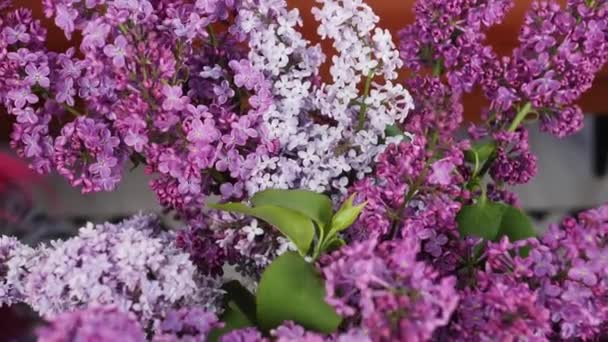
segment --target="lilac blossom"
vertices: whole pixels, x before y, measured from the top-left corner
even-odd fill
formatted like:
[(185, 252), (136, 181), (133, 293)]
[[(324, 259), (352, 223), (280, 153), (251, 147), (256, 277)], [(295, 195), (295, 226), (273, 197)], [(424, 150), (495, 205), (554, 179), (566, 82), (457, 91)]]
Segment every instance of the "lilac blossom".
[(24, 87), (19, 89), (14, 90), (8, 93), (7, 97), (13, 101), (14, 106), (18, 109), (22, 108), (28, 104), (33, 104), (37, 103), (39, 99), (36, 95), (31, 92), (29, 88)]
[[(215, 310), (215, 300), (221, 293), (211, 279), (201, 277), (188, 259), (188, 255), (176, 249), (171, 235), (160, 230), (158, 219), (151, 216), (136, 216), (119, 224), (88, 225), (80, 230), (78, 236), (64, 241), (56, 241), (47, 246), (43, 245), (34, 250), (25, 247), (9, 260), (5, 286), (12, 290), (3, 294), (2, 302), (10, 301), (18, 294), (17, 298), (26, 303), (44, 317), (50, 319), (67, 310), (74, 310), (95, 304), (113, 306), (135, 315), (144, 327), (157, 326), (170, 310), (186, 303), (191, 304), (200, 303), (210, 310)], [(149, 275), (141, 278), (142, 273)]]
[(127, 54), (127, 47), (128, 43), (126, 38), (122, 35), (118, 35), (115, 39), (113, 44), (106, 45), (103, 50), (106, 56), (112, 58), (112, 62), (114, 66), (120, 68), (125, 66), (125, 58)]
[(44, 342), (81, 341), (102, 342), (108, 341), (144, 342), (146, 339), (144, 331), (137, 321), (130, 315), (111, 308), (93, 308), (71, 312), (67, 312), (60, 315), (47, 325), (39, 329), (37, 333), (39, 341)]
[(224, 335), (220, 338), (220, 342), (264, 342), (269, 340), (262, 336), (261, 332), (254, 328), (245, 328), (241, 329), (234, 330)]
[(351, 244), (328, 256), (321, 263), (321, 268), (326, 281), (327, 300), (348, 322), (351, 317), (354, 323), (360, 319), (362, 328), (368, 330), (372, 340), (397, 340), (401, 341), (420, 340), (427, 340), (431, 338), (435, 329), (448, 324), (452, 313), (456, 308), (459, 300), (454, 287), (457, 280), (453, 277), (440, 278), (430, 265), (415, 260), (419, 243), (415, 240), (405, 240), (397, 242), (379, 242), (373, 239), (363, 242)]
[(477, 341), (510, 340), (516, 336), (522, 338), (533, 341), (546, 341), (545, 336), (550, 329), (550, 311), (539, 303), (536, 292), (532, 291), (526, 284), (514, 283), (502, 279), (498, 276), (487, 275), (480, 275), (479, 283), (475, 289), (467, 289), (461, 293), (462, 299), (456, 314), (454, 327), (458, 332), (457, 339), (464, 341)]
[(223, 325), (214, 313), (208, 312), (199, 308), (184, 308), (169, 311), (165, 318), (158, 327), (151, 342), (189, 342), (206, 341), (209, 333), (216, 328), (221, 328)]
[(36, 84), (44, 88), (48, 88), (50, 85), (50, 79), (48, 78), (50, 71), (49, 66), (45, 65), (38, 67), (30, 64), (26, 66), (25, 71), (27, 75), (26, 79), (32, 86)]
[[(255, 177), (246, 185), (249, 194), (269, 187), (288, 188), (304, 188), (316, 191), (337, 190), (344, 194), (351, 180), (348, 174), (361, 178), (372, 170), (373, 159), (387, 146), (381, 143), (385, 136), (384, 127), (403, 120), (412, 108), (411, 97), (405, 88), (396, 82), (396, 70), (402, 66), (389, 32), (376, 26), (378, 19), (370, 8), (360, 0), (351, 2), (333, 1), (319, 1), (319, 7), (313, 9), (313, 14), (319, 23), (318, 33), (324, 38), (330, 38), (334, 47), (338, 52), (330, 66), (331, 82), (319, 83), (320, 67), (325, 57), (318, 45), (313, 45), (297, 32), (302, 20), (297, 10), (289, 10), (285, 1), (244, 1), (237, 22), (247, 38), (250, 49), (248, 57), (254, 69), (264, 72), (272, 81), (273, 106), (264, 114), (269, 136), (280, 143), (279, 155), (261, 159), (255, 169)], [(358, 93), (357, 85), (375, 74), (385, 82), (372, 82), (368, 95)], [(256, 81), (249, 77), (237, 77), (234, 82), (245, 84)], [(297, 156), (309, 152), (314, 155), (304, 160)], [(359, 123), (359, 113), (369, 119)], [(234, 63), (233, 67), (244, 71), (244, 66)], [(365, 101), (365, 109), (360, 108)]]
[(63, 4), (58, 4), (55, 9), (56, 12), (55, 17), (55, 23), (59, 28), (63, 29), (64, 32), (67, 38), (70, 39), (72, 34), (75, 29), (75, 25), (74, 20), (78, 17), (78, 12), (74, 9), (70, 8)]

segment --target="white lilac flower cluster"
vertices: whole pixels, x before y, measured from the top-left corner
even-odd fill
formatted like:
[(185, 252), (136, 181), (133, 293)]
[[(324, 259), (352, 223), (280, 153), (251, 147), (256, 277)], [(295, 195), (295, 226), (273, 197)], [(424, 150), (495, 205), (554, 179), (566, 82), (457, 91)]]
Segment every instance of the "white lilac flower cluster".
[[(389, 32), (376, 27), (379, 19), (362, 0), (318, 1), (322, 7), (313, 9), (313, 14), (319, 23), (318, 32), (321, 37), (332, 39), (337, 55), (332, 58), (331, 83), (320, 82), (320, 68), (326, 58), (318, 45), (312, 45), (296, 30), (302, 23), (298, 9), (288, 10), (285, 0), (245, 0), (237, 18), (238, 29), (248, 34), (249, 58), (255, 68), (265, 73), (273, 85), (274, 103), (265, 115), (270, 138), (279, 140), (282, 150), (277, 155), (263, 158), (247, 186), (250, 194), (266, 188), (304, 188), (316, 191), (345, 192), (352, 178), (360, 178), (371, 171), (371, 164), (386, 145), (385, 127), (404, 120), (414, 104), (408, 92), (402, 85), (393, 83), (402, 64)], [(384, 79), (382, 83), (375, 82), (376, 77)]]
[(32, 257), (35, 254), (33, 249), (22, 244), (19, 240), (14, 237), (4, 236), (0, 236), (0, 307), (4, 305), (10, 306), (23, 300), (23, 295), (20, 289), (27, 271), (34, 263), (36, 259)]
[(134, 313), (144, 326), (152, 327), (157, 325), (169, 310), (184, 306), (196, 305), (214, 312), (222, 293), (216, 280), (200, 276), (186, 253), (179, 250), (175, 245), (173, 234), (161, 231), (158, 219), (151, 215), (139, 215), (117, 224), (88, 225), (80, 229), (78, 236), (62, 241), (57, 241), (33, 249), (4, 236), (0, 240), (0, 304), (9, 304), (20, 301), (25, 302), (46, 319), (51, 318), (63, 312), (89, 306), (112, 306), (124, 311)]

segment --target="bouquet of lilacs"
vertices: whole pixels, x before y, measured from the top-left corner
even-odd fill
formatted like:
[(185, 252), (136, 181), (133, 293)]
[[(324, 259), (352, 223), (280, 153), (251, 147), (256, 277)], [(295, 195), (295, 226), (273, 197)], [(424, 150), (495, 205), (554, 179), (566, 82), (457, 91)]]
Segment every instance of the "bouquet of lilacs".
[[(118, 224), (86, 225), (74, 238), (31, 247), (10, 236), (0, 238), (0, 304), (26, 303), (49, 322), (38, 330), (40, 341), (493, 341), (600, 340), (608, 335), (608, 206), (588, 211), (539, 233), (507, 187), (528, 182), (536, 174), (536, 158), (529, 150), (527, 124), (537, 120), (542, 131), (561, 137), (574, 133), (582, 127), (582, 111), (574, 102), (586, 91), (608, 57), (608, 0), (570, 0), (564, 8), (553, 2), (534, 2), (528, 12), (512, 55), (500, 58), (485, 41), (485, 31), (502, 20), (512, 5), (512, 0), (418, 0), (414, 7), (416, 22), (400, 31), (398, 46), (389, 32), (377, 26), (379, 19), (363, 0), (318, 0), (313, 12), (321, 38), (332, 40), (335, 53), (329, 62), (322, 50), (301, 35), (302, 17), (283, 0), (43, 0), (44, 13), (70, 38), (78, 38), (74, 47), (60, 53), (46, 48), (46, 31), (28, 10), (17, 8), (9, 1), (0, 1), (0, 101), (14, 120), (10, 146), (39, 173), (56, 171), (85, 193), (115, 189), (129, 164), (144, 167), (161, 205), (181, 218), (184, 229), (168, 231), (155, 216), (141, 214)], [(462, 96), (480, 86), (489, 101), (481, 123), (468, 126), (466, 137), (456, 133), (462, 125)], [(398, 76), (406, 68), (414, 72), (405, 82)], [(323, 64), (329, 63), (329, 77), (322, 77)]]

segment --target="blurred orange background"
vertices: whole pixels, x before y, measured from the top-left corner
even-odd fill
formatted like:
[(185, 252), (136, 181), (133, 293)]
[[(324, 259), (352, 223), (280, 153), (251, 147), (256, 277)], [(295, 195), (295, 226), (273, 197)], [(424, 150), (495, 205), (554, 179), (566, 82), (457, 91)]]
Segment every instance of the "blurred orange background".
[[(511, 10), (503, 23), (495, 26), (488, 33), (488, 41), (500, 55), (510, 55), (511, 51), (517, 46), (517, 37), (526, 12), (531, 4), (531, 0), (515, 0), (515, 8)], [(394, 40), (397, 45), (397, 32), (406, 25), (413, 22), (413, 6), (414, 0), (368, 0), (367, 2), (380, 18), (380, 26), (389, 29), (393, 34)], [(593, 88), (584, 95), (580, 102), (586, 112), (599, 114), (608, 113), (608, 102), (604, 97), (608, 92), (608, 69), (604, 68), (601, 74), (597, 77)], [(74, 37), (72, 43), (66, 40), (61, 30), (57, 29), (50, 20), (45, 19), (42, 12), (42, 0), (22, 0), (17, 2), (34, 10), (35, 16), (43, 20), (49, 31), (49, 48), (56, 51), (62, 51), (77, 42), (78, 36)], [(319, 41), (316, 31), (316, 26), (310, 10), (317, 3), (313, 0), (286, 0), (292, 8), (299, 8), (304, 20), (303, 34), (309, 39), (315, 42)], [(480, 91), (465, 96), (465, 115), (468, 120), (476, 120), (481, 108), (487, 104)], [(0, 136), (7, 137), (8, 125), (7, 120), (0, 120), (2, 124), (0, 128)], [(332, 54), (331, 41), (322, 41), (323, 50), (328, 54)], [(567, 0), (558, 0), (564, 7)]]

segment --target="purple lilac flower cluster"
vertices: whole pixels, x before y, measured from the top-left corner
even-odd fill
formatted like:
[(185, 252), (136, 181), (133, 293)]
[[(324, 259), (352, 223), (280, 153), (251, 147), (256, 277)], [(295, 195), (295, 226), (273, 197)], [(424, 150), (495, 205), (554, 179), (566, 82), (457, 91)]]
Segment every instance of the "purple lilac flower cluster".
[(418, 243), (415, 239), (393, 242), (380, 243), (373, 238), (364, 242), (352, 244), (326, 257), (321, 263), (326, 282), (327, 300), (347, 321), (346, 326), (360, 327), (369, 332), (370, 338), (375, 341), (385, 340), (418, 341), (430, 339), (437, 328), (447, 324), (458, 303), (458, 298), (454, 286), (456, 281), (455, 277), (440, 278), (437, 272), (424, 262), (417, 261)]
[(184, 308), (170, 311), (166, 316), (165, 320), (161, 323), (152, 340), (154, 342), (192, 342), (205, 341), (207, 337), (212, 330), (223, 326), (215, 314), (203, 310), (199, 308)]
[(416, 1), (414, 8), (416, 20), (414, 24), (407, 27), (400, 32), (400, 48), (401, 56), (407, 66), (417, 71), (423, 68), (431, 68), (438, 72), (445, 70), (447, 79), (451, 87), (458, 93), (471, 91), (475, 85), (489, 83), (497, 67), (497, 57), (490, 47), (484, 44), (485, 32), (490, 27), (501, 22), (506, 12), (514, 5), (508, 0), (502, 0), (489, 2), (480, 0), (460, 0), (456, 1), (434, 0)]
[(265, 267), (277, 256), (287, 251), (297, 249), (291, 241), (272, 229), (270, 225), (255, 219), (248, 219), (225, 213), (211, 213), (202, 220), (192, 220), (188, 228), (179, 232), (177, 236), (176, 245), (189, 253), (193, 262), (203, 274), (215, 276), (223, 274), (225, 265), (235, 266), (236, 271), (252, 278), (257, 279)]
[[(234, 7), (234, 1), (199, 1), (194, 4), (187, 1), (86, 1), (44, 1), (46, 12), (69, 38), (75, 31), (83, 34), (79, 50), (74, 49), (58, 54), (44, 49), (45, 32), (26, 10), (7, 15), (2, 27), (2, 98), (5, 106), (17, 119), (12, 136), (12, 145), (22, 156), (30, 159), (37, 171), (46, 172), (55, 169), (83, 192), (113, 190), (119, 182), (127, 160), (146, 164), (146, 170), (156, 176), (151, 185), (163, 205), (182, 211), (199, 208), (205, 195), (214, 194), (240, 198), (258, 158), (272, 152), (276, 147), (266, 136), (261, 114), (270, 106), (270, 86), (263, 74), (252, 68), (230, 31), (214, 33), (212, 24), (226, 20)], [(61, 130), (56, 135), (51, 128), (55, 122), (60, 122)]]
[(540, 129), (561, 138), (582, 129), (582, 110), (573, 104), (583, 93), (590, 88), (596, 74), (608, 58), (608, 47), (605, 36), (608, 23), (607, 4), (603, 1), (569, 0), (566, 6), (562, 8), (555, 2), (534, 2), (527, 15), (519, 37), (520, 45), (513, 53), (512, 57), (503, 61), (502, 78), (496, 80), (491, 113), (499, 115), (514, 115), (506, 109), (513, 108), (513, 104), (529, 102), (541, 119)]
[(546, 335), (567, 340), (576, 338), (593, 339), (605, 333), (605, 323), (608, 316), (606, 297), (608, 291), (605, 283), (608, 248), (605, 242), (608, 231), (608, 206), (604, 206), (581, 213), (576, 218), (568, 217), (559, 224), (551, 225), (538, 240), (534, 239), (524, 242), (532, 248), (528, 257), (521, 257), (514, 253), (522, 244), (512, 243), (505, 241), (492, 245), (487, 251), (487, 269), (475, 276), (480, 279), (486, 278), (490, 280), (501, 278), (507, 283), (528, 287), (533, 296), (528, 300), (530, 305), (541, 307), (549, 313), (536, 317), (544, 319), (544, 326), (554, 325), (554, 331)]
[[(351, 191), (357, 193), (358, 200), (367, 204), (358, 221), (345, 235), (352, 243), (339, 251), (348, 251), (362, 243), (413, 245), (417, 252), (413, 260), (434, 267), (440, 277), (456, 277), (457, 282), (452, 285), (460, 300), (445, 325), (431, 329), (432, 339), (456, 338), (460, 340), (480, 341), (511, 340), (517, 335), (529, 340), (566, 339), (597, 339), (604, 334), (605, 321), (603, 274), (589, 265), (601, 255), (604, 208), (584, 213), (577, 221), (568, 218), (561, 226), (552, 226), (539, 241), (534, 239), (512, 242), (505, 238), (499, 243), (484, 242), (477, 238), (465, 238), (459, 233), (456, 217), (463, 205), (488, 198), (494, 201), (518, 204), (517, 199), (504, 186), (527, 183), (536, 173), (536, 158), (530, 151), (527, 128), (521, 126), (530, 113), (536, 113), (541, 120), (541, 129), (561, 137), (575, 132), (581, 125), (580, 110), (569, 107), (589, 86), (606, 59), (604, 47), (608, 40), (608, 27), (604, 24), (606, 2), (570, 1), (566, 8), (547, 2), (535, 3), (528, 14), (520, 39), (521, 45), (511, 57), (498, 61), (489, 48), (483, 46), (483, 30), (499, 20), (511, 3), (502, 2), (492, 9), (486, 3), (476, 2), (420, 0), (416, 6), (417, 22), (402, 32), (401, 52), (406, 64), (419, 70), (423, 67), (434, 68), (432, 77), (418, 77), (409, 82), (416, 108), (402, 125), (404, 131), (414, 133), (416, 137), (388, 147), (378, 158), (373, 174), (356, 183)], [(346, 267), (341, 273), (322, 266), (328, 289), (328, 301), (339, 311), (357, 305), (363, 307), (370, 304), (366, 296), (341, 287), (345, 282), (339, 277), (351, 277), (355, 288), (365, 283), (366, 276), (353, 274), (354, 266), (347, 267), (347, 256), (335, 262)], [(484, 116), (486, 123), (468, 129), (475, 146), (467, 140), (455, 141), (453, 130), (457, 128), (462, 109), (459, 105), (461, 92), (469, 92), (477, 83), (483, 87), (491, 103)], [(361, 251), (352, 254), (353, 263), (363, 263), (369, 258)], [(400, 340), (402, 331), (388, 332), (385, 338)], [(410, 313), (409, 302), (399, 302), (402, 311)], [(351, 311), (361, 320), (365, 310), (357, 308)], [(363, 273), (369, 275), (380, 269), (376, 264)], [(386, 304), (380, 312), (390, 312), (391, 304)], [(486, 152), (482, 159), (480, 144), (485, 144)], [(522, 248), (531, 254), (527, 257), (520, 255)], [(379, 295), (375, 286), (368, 296)], [(553, 83), (552, 89), (538, 87)], [(373, 328), (370, 336), (381, 330)], [(483, 179), (489, 173), (492, 180)]]
[(514, 132), (510, 132), (500, 131), (494, 134), (494, 140), (497, 146), (497, 157), (490, 171), (490, 174), (494, 180), (512, 185), (528, 183), (536, 174), (537, 170), (536, 162), (537, 158), (531, 153), (528, 141), (528, 133), (525, 128), (521, 128)]
[(43, 327), (38, 330), (38, 340), (42, 342), (88, 341), (93, 342), (111, 341), (142, 342), (146, 341), (145, 333), (137, 321), (131, 316), (115, 309), (101, 308), (93, 308), (71, 312), (62, 313), (46, 326)]
[(550, 311), (537, 302), (538, 293), (529, 288), (527, 284), (502, 278), (498, 276), (481, 273), (477, 278), (476, 288), (467, 288), (461, 292), (462, 300), (454, 316), (451, 335), (461, 341), (511, 341), (515, 336), (530, 341), (546, 341), (551, 326), (549, 321)]
[(43, 245), (35, 249), (22, 245), (17, 245), (9, 238), (2, 238), (3, 262), (1, 303), (25, 302), (45, 318), (51, 318), (67, 310), (73, 310), (93, 304), (106, 306), (110, 305), (134, 314), (144, 327), (156, 326), (171, 309), (186, 304), (198, 304), (214, 312), (222, 293), (214, 279), (203, 277), (189, 260), (189, 255), (180, 251), (174, 244), (174, 235), (161, 231), (157, 218), (150, 216), (137, 216), (119, 224), (89, 225), (81, 229), (78, 236), (64, 241), (55, 241), (48, 246)]

